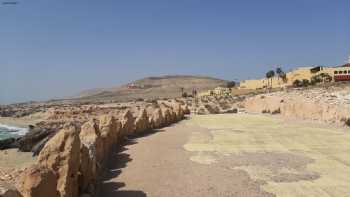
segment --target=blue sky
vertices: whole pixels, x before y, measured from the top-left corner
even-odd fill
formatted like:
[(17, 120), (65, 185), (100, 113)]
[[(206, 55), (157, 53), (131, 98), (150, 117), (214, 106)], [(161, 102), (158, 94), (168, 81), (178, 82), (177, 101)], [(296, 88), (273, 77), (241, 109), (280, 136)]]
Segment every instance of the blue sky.
[(18, 5), (4, 5), (5, 0), (0, 0), (0, 103), (8, 103), (31, 100), (42, 100), (73, 95), (85, 89), (100, 87), (110, 87), (143, 77), (167, 74), (194, 74), (207, 75), (231, 80), (261, 77), (269, 70), (281, 64), (285, 70), (304, 65), (333, 65), (342, 64), (350, 53), (350, 1), (334, 0), (149, 0), (106, 0), (102, 1), (80, 0), (71, 1), (65, 0), (18, 0)]

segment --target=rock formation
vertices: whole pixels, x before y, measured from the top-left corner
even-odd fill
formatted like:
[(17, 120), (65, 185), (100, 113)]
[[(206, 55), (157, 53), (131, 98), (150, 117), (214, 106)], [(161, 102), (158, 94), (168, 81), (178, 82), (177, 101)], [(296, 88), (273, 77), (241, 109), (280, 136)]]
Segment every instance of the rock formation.
[(38, 163), (40, 167), (45, 168), (52, 170), (57, 178), (57, 189), (61, 197), (76, 197), (78, 194), (78, 174), (80, 163), (80, 147), (79, 130), (73, 125), (65, 125), (65, 127), (61, 130), (53, 137), (50, 139), (41, 152), (38, 157)]
[(20, 182), (21, 187), (20, 190), (23, 197), (58, 197), (60, 196), (58, 191), (57, 190), (57, 178), (53, 171), (46, 168), (44, 168), (38, 165), (34, 165), (25, 171), (22, 175)]

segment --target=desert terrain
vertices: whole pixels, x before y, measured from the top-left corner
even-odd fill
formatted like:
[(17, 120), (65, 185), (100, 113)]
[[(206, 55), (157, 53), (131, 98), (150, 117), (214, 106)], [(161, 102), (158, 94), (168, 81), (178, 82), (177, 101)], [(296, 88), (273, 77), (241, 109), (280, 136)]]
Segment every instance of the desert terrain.
[[(350, 135), (348, 134), (350, 105), (349, 99), (350, 89), (348, 84), (333, 84), (328, 86), (319, 86), (268, 91), (259, 91), (236, 94), (234, 89), (231, 95), (190, 95), (185, 97), (175, 96), (183, 90), (177, 86), (173, 88), (174, 95), (166, 94), (165, 98), (138, 98), (123, 102), (119, 102), (115, 94), (111, 100), (98, 93), (92, 97), (85, 95), (80, 98), (15, 104), (0, 106), (0, 123), (21, 126), (28, 126), (26, 135), (0, 140), (0, 174), (0, 195), (21, 197), (132, 196), (294, 196), (331, 196), (350, 195), (347, 187), (350, 183), (348, 178), (350, 158), (348, 154)], [(173, 84), (173, 77), (167, 78), (171, 82), (164, 82), (162, 77), (149, 79), (166, 84)], [(141, 89), (149, 86), (144, 81)], [(150, 88), (150, 94), (158, 89)], [(131, 96), (134, 88), (128, 90)]]

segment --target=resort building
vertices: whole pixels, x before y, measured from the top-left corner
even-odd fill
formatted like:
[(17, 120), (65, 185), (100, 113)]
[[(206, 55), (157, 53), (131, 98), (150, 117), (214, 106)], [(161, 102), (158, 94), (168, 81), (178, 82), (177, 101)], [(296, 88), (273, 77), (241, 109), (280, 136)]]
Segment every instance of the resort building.
[(323, 79), (322, 83), (323, 82), (331, 82), (346, 81), (350, 81), (350, 56), (348, 62), (342, 66), (330, 67), (317, 66), (311, 67), (302, 67), (298, 68), (286, 73), (286, 77), (283, 79), (277, 76), (275, 76), (269, 79), (265, 78), (262, 79), (246, 80), (241, 81), (239, 88), (242, 89), (249, 89), (256, 90), (254, 89), (275, 88), (281, 88), (291, 86), (297, 81), (303, 81), (308, 80), (306, 81), (311, 82), (317, 77)]

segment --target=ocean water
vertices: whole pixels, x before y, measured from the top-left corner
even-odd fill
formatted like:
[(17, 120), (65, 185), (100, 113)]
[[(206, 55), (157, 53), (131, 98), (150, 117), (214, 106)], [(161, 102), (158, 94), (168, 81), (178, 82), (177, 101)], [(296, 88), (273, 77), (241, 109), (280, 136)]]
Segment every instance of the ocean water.
[(1, 124), (0, 125), (0, 140), (8, 138), (15, 137), (23, 136), (28, 130), (27, 128), (23, 128), (12, 126)]

